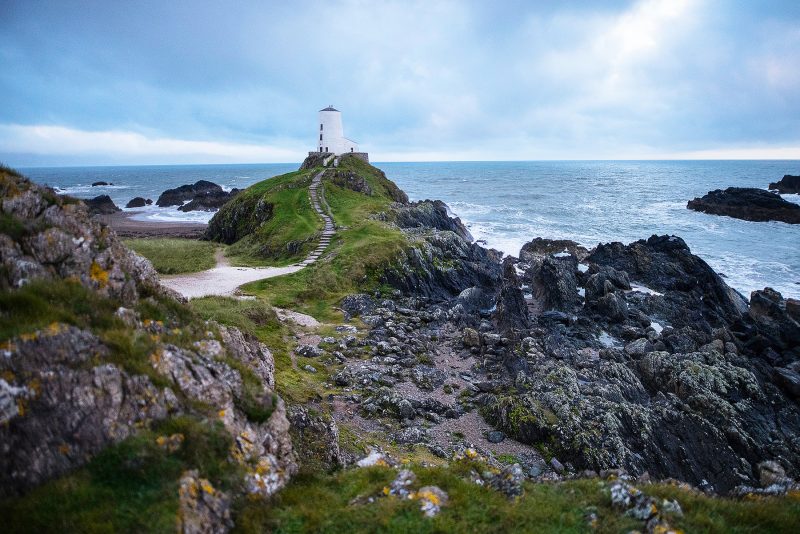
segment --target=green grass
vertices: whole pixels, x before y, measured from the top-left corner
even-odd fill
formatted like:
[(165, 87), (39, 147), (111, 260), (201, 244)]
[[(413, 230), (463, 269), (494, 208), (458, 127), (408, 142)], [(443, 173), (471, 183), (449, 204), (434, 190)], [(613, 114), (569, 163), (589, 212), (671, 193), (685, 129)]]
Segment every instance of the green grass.
[(215, 252), (218, 245), (210, 242), (189, 239), (169, 238), (143, 238), (124, 240), (126, 245), (149, 260), (160, 274), (177, 274), (197, 272), (213, 268), (216, 264), (215, 257)]
[[(626, 532), (636, 529), (643, 530), (643, 524), (611, 508), (609, 496), (598, 479), (569, 481), (560, 483), (525, 483), (525, 493), (519, 500), (509, 500), (502, 494), (468, 481), (465, 475), (472, 467), (467, 464), (450, 467), (412, 468), (418, 477), (414, 488), (432, 484), (440, 487), (448, 493), (450, 501), (435, 518), (424, 518), (417, 502), (380, 496), (396, 475), (396, 470), (379, 467), (347, 470), (331, 475), (302, 474), (267, 505), (240, 502), (236, 519), (238, 532), (258, 532), (271, 531), (285, 533), (316, 532), (330, 533), (353, 532), (445, 532), (449, 533), (530, 532), (592, 532), (584, 516), (592, 509), (598, 514), (597, 532)], [(678, 499), (683, 508), (685, 517), (668, 516), (669, 523), (687, 532), (797, 532), (800, 527), (800, 503), (790, 498), (772, 499), (750, 502), (708, 497), (667, 485), (642, 486), (652, 496)], [(374, 503), (349, 504), (355, 499), (377, 496)]]
[[(189, 306), (200, 318), (216, 321), (223, 325), (234, 326), (264, 342), (272, 352), (275, 362), (275, 378), (277, 391), (286, 401), (300, 403), (319, 397), (325, 393), (322, 383), (327, 373), (310, 374), (292, 365), (291, 352), (296, 344), (288, 327), (279, 321), (272, 308), (261, 300), (241, 300), (225, 297), (205, 297), (191, 300)], [(298, 361), (299, 368), (307, 362), (319, 367), (320, 362)]]
[(120, 303), (103, 297), (85, 288), (78, 281), (64, 280), (53, 281), (36, 280), (15, 291), (0, 291), (0, 342), (25, 333), (30, 333), (54, 323), (64, 323), (83, 328), (92, 327), (107, 329), (119, 324), (113, 315)]
[[(305, 257), (314, 248), (317, 234), (322, 230), (323, 222), (311, 205), (308, 190), (313, 174), (311, 170), (294, 172), (264, 180), (243, 191), (235, 199), (220, 210), (211, 224), (212, 231), (217, 221), (224, 222), (228, 226), (235, 227), (235, 238), (227, 253), (234, 265), (260, 266), (269, 265), (287, 265)], [(265, 221), (257, 221), (253, 216), (259, 209), (268, 214)]]
[[(178, 484), (182, 471), (195, 468), (217, 488), (227, 489), (237, 485), (237, 468), (227, 460), (232, 439), (219, 422), (202, 421), (188, 417), (178, 417), (155, 424), (153, 430), (145, 431), (116, 445), (106, 448), (85, 466), (62, 478), (45, 483), (20, 498), (8, 499), (0, 503), (4, 532), (110, 533), (119, 532), (175, 532), (178, 507)], [(171, 453), (156, 445), (156, 437), (176, 434), (183, 434), (185, 439), (177, 451)]]

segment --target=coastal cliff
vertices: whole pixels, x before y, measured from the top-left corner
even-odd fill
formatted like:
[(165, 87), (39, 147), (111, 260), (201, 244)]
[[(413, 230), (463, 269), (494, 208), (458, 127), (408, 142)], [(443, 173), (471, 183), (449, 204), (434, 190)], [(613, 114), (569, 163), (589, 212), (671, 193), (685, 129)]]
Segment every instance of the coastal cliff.
[[(318, 175), (338, 231), (317, 261), (291, 275), (254, 282), (243, 289), (256, 300), (212, 299), (186, 303), (162, 287), (148, 261), (127, 249), (108, 228), (91, 219), (84, 205), (2, 170), (2, 359), (0, 363), (3, 515), (19, 522), (39, 505), (52, 510), (19, 530), (48, 530), (58, 521), (81, 526), (77, 511), (86, 509), (121, 530), (173, 530), (176, 514), (183, 532), (280, 529), (291, 523), (299, 530), (366, 530), (381, 517), (393, 528), (485, 531), (522, 522), (587, 530), (599, 524), (608, 530), (696, 528), (709, 509), (727, 526), (746, 516), (761, 528), (791, 531), (800, 510), (793, 499), (800, 467), (796, 436), (800, 434), (800, 303), (767, 288), (744, 299), (676, 236), (654, 236), (630, 244), (608, 243), (588, 250), (574, 242), (533, 237), (514, 258), (480, 246), (441, 201), (412, 202), (382, 171), (356, 158), (342, 157), (336, 170), (309, 159), (299, 171), (254, 184), (224, 205), (211, 221), (205, 238), (229, 245), (229, 253), (243, 263), (294, 262), (304, 257), (322, 237), (322, 226), (307, 193), (313, 177)], [(719, 494), (762, 499), (759, 503), (710, 497)], [(130, 503), (134, 515), (114, 508), (115, 501)], [(61, 503), (58, 498), (69, 487), (81, 489)]]

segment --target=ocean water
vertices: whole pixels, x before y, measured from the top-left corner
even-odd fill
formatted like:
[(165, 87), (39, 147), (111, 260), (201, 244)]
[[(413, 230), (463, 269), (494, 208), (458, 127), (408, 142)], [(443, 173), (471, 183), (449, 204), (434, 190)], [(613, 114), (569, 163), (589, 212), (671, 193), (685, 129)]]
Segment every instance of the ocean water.
[[(748, 297), (752, 290), (770, 286), (787, 296), (800, 298), (800, 226), (776, 222), (757, 223), (699, 213), (686, 209), (686, 202), (713, 189), (735, 186), (763, 188), (787, 174), (800, 174), (800, 161), (552, 161), (544, 162), (377, 163), (413, 200), (442, 199), (468, 225), (474, 237), (508, 254), (517, 255), (521, 245), (535, 237), (571, 239), (590, 248), (601, 242), (619, 241), (627, 243), (656, 234), (672, 234), (682, 237), (693, 250), (726, 278), (727, 283)], [(165, 189), (206, 178), (227, 188), (245, 187), (263, 179), (297, 169), (298, 164), (265, 164), (261, 165), (227, 165), (39, 168), (21, 169), (28, 177), (83, 199), (106, 193), (121, 207), (136, 195), (154, 199)], [(152, 220), (208, 220), (212, 214), (201, 212), (187, 213), (151, 206), (136, 216)], [(90, 187), (92, 182), (101, 180), (115, 183), (109, 187)], [(788, 200), (800, 203), (799, 195), (783, 195)]]

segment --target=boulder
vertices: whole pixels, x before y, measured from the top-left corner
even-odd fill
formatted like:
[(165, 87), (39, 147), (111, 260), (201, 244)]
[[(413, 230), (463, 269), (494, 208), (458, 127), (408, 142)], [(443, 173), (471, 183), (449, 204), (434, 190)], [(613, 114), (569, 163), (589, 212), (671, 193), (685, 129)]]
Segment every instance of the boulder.
[(527, 305), (520, 287), (520, 282), (516, 272), (515, 262), (509, 257), (503, 261), (503, 275), (500, 292), (498, 297), (492, 319), (498, 331), (513, 337), (529, 328), (530, 324)]
[(148, 199), (144, 199), (143, 197), (135, 197), (128, 202), (125, 207), (128, 208), (132, 208), (143, 207), (146, 205), (152, 204), (152, 200)]
[(750, 221), (780, 221), (792, 224), (800, 224), (800, 205), (785, 200), (777, 194), (762, 189), (730, 187), (724, 190), (714, 190), (700, 198), (696, 198), (688, 202), (687, 208), (709, 214), (724, 215)]
[(182, 185), (176, 188), (165, 190), (156, 201), (156, 205), (161, 207), (180, 206), (185, 202), (194, 198), (197, 196), (217, 192), (217, 193), (224, 192), (220, 186), (211, 182), (204, 180), (200, 180), (193, 184)]
[(769, 189), (776, 191), (781, 194), (800, 194), (800, 176), (788, 175), (784, 175), (780, 181), (769, 184)]
[(113, 185), (113, 183), (109, 183), (104, 181), (96, 181), (91, 184), (92, 187), (101, 186), (108, 186)]
[(115, 205), (111, 198), (107, 195), (101, 195), (90, 199), (84, 200), (89, 209), (89, 212), (93, 215), (98, 214), (109, 215), (121, 211), (121, 209)]

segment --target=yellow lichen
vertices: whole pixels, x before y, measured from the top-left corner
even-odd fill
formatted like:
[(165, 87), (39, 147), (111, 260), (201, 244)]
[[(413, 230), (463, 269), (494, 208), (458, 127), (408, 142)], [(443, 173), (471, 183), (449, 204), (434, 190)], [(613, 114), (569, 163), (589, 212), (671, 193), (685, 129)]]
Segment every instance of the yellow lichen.
[(16, 402), (17, 404), (17, 408), (18, 414), (20, 417), (24, 416), (26, 411), (25, 406), (24, 400), (22, 398), (18, 398)]
[(223, 409), (218, 412), (218, 416), (221, 418), (224, 418), (226, 414), (226, 411)]
[(59, 446), (59, 452), (64, 455), (68, 454), (70, 450), (70, 448), (68, 444), (64, 443)]
[(384, 486), (382, 490), (383, 494), (385, 495), (389, 495), (390, 491), (390, 488), (386, 486)]
[(441, 501), (439, 497), (434, 493), (430, 491), (426, 490), (424, 491), (419, 491), (414, 494), (414, 498), (420, 500), (426, 500), (439, 507)]
[(0, 374), (0, 378), (4, 380), (8, 383), (12, 383), (16, 378), (15, 374), (9, 370), (6, 370), (1, 373)]
[(215, 491), (213, 487), (207, 479), (201, 479), (200, 482), (201, 487), (204, 492), (210, 495), (214, 495)]
[(105, 270), (97, 263), (93, 261), (90, 268), (90, 277), (93, 281), (97, 283), (100, 288), (103, 288), (107, 286), (109, 278), (109, 273)]

